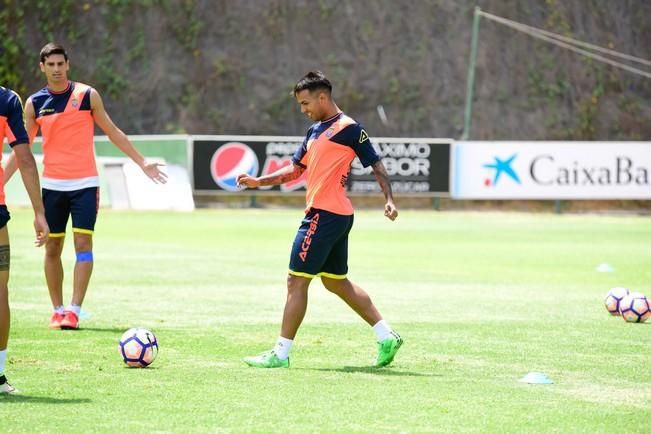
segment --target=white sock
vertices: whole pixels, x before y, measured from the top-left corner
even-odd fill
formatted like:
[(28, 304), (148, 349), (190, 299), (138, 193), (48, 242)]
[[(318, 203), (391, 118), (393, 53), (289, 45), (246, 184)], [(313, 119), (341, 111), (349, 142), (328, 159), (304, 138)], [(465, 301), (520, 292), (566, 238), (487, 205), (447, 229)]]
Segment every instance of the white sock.
[(54, 312), (62, 314), (64, 313), (64, 309), (65, 310), (63, 305), (61, 305), (54, 308)]
[(0, 375), (1, 377), (4, 373), (6, 360), (7, 353), (7, 349), (0, 351)]
[(274, 352), (279, 359), (284, 360), (288, 358), (289, 352), (293, 343), (293, 340), (287, 339), (281, 336), (279, 336), (277, 341), (273, 349)]
[(74, 312), (78, 317), (79, 315), (81, 310), (81, 306), (79, 305), (70, 304), (67, 310)]
[(385, 320), (379, 320), (376, 324), (372, 326), (374, 332), (375, 332), (378, 342), (381, 342), (390, 336), (392, 329), (389, 325)]

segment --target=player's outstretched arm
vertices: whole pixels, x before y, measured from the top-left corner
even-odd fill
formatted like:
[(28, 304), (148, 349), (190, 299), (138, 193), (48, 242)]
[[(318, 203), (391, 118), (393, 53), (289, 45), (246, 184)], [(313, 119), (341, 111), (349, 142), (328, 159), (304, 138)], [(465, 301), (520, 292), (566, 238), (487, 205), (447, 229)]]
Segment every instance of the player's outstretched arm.
[(381, 160), (379, 160), (371, 166), (377, 181), (383, 192), (386, 200), (384, 210), (384, 215), (392, 221), (396, 219), (398, 215), (398, 210), (393, 200), (391, 184), (390, 181), (389, 176), (384, 165)]
[(47, 242), (49, 234), (49, 228), (45, 216), (43, 203), (41, 197), (41, 192), (37, 166), (28, 143), (14, 145), (13, 152), (18, 167), (19, 167), (23, 183), (30, 199), (35, 214), (34, 225), (36, 236), (34, 244), (39, 247), (43, 245)]
[(95, 89), (91, 89), (91, 108), (94, 120), (109, 138), (111, 142), (134, 161), (152, 181), (163, 184), (167, 182), (167, 175), (158, 168), (163, 164), (157, 163), (147, 163), (145, 159), (137, 150), (130, 141), (124, 132), (117, 127), (111, 119), (105, 109), (100, 95)]
[(246, 174), (240, 174), (237, 178), (237, 185), (242, 187), (251, 188), (256, 188), (261, 186), (278, 185), (294, 180), (300, 177), (305, 170), (305, 168), (296, 164), (291, 164), (280, 169), (268, 175), (257, 177), (253, 177)]

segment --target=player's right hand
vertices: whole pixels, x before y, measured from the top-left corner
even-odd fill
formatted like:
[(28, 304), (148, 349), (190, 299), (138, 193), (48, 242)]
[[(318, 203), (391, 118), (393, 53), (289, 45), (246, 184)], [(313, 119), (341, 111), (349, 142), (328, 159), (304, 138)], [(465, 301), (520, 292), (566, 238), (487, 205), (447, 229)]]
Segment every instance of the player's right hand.
[(260, 182), (258, 178), (252, 177), (247, 174), (241, 174), (237, 176), (237, 186), (241, 188), (256, 188), (260, 186)]
[(48, 241), (50, 231), (44, 213), (36, 213), (34, 221), (34, 226), (36, 237), (34, 244), (36, 247), (40, 247), (44, 245)]

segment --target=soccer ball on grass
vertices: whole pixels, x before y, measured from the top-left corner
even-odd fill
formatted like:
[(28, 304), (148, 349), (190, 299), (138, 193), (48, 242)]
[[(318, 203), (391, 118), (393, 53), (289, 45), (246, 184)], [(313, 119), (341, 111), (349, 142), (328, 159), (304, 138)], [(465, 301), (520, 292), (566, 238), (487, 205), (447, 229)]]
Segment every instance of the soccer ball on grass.
[(631, 292), (628, 289), (623, 287), (615, 287), (610, 289), (607, 295), (604, 300), (605, 307), (609, 311), (612, 316), (620, 315), (619, 309), (620, 303), (623, 298)]
[(637, 323), (646, 321), (651, 315), (651, 307), (646, 296), (642, 294), (633, 292), (627, 295), (620, 301), (619, 306), (621, 316), (628, 322), (632, 322)]
[(124, 363), (131, 367), (147, 367), (154, 361), (158, 353), (158, 342), (156, 336), (149, 330), (142, 328), (131, 328), (122, 335), (119, 342), (119, 352), (123, 359)]

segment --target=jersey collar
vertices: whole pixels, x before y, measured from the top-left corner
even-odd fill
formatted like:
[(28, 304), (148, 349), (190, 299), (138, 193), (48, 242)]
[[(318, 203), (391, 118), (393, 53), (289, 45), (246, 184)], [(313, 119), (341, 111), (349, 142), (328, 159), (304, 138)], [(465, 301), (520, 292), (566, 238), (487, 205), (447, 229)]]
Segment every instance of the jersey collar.
[(68, 83), (67, 87), (64, 90), (60, 91), (55, 91), (47, 87), (49, 93), (57, 95), (64, 94), (70, 91), (72, 87), (72, 81), (69, 80)]
[(333, 121), (337, 118), (342, 115), (343, 112), (340, 111), (336, 113), (336, 114), (325, 120), (321, 121), (322, 124), (328, 123)]

